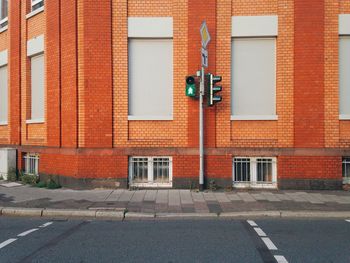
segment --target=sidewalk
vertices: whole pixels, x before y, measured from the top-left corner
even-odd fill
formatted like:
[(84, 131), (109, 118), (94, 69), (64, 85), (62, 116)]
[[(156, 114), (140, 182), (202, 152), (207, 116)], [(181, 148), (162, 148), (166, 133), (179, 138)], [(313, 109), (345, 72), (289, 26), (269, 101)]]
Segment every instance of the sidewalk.
[(41, 217), (49, 211), (60, 211), (60, 215), (65, 216), (64, 211), (70, 211), (70, 215), (85, 211), (85, 215), (92, 214), (96, 216), (96, 212), (105, 211), (122, 213), (124, 217), (132, 216), (136, 217), (199, 216), (215, 216), (264, 215), (269, 216), (296, 215), (334, 217), (338, 215), (350, 217), (350, 191), (290, 191), (268, 190), (235, 190), (231, 192), (213, 192), (209, 191), (201, 192), (186, 190), (145, 190), (131, 191), (122, 189), (112, 190), (79, 190), (63, 189), (51, 190), (22, 185), (14, 187), (8, 187), (4, 182), (0, 182), (0, 208), (12, 208), (7, 210), (2, 209), (2, 215), (10, 214), (10, 210), (15, 214), (12, 210), (27, 208), (40, 208), (26, 210), (40, 212)]

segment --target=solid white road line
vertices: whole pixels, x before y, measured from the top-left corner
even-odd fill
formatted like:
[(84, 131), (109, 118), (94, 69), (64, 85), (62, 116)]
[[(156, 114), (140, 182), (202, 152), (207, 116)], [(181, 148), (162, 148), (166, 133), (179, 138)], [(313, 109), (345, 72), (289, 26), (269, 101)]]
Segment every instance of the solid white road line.
[(262, 239), (265, 244), (268, 248), (270, 250), (278, 250), (277, 248), (270, 239), (271, 238), (266, 237), (262, 237)]
[(255, 222), (251, 220), (247, 220), (248, 224), (249, 224), (254, 227), (257, 227), (258, 226)]
[(345, 220), (350, 223), (350, 219), (349, 220)]
[(0, 249), (2, 249), (4, 247), (17, 240), (18, 239), (12, 238), (10, 239), (9, 239), (5, 241), (0, 244)]
[(34, 229), (32, 229), (24, 232), (20, 234), (18, 234), (18, 237), (23, 237), (29, 234), (38, 230), (40, 229), (36, 228)]
[(280, 263), (288, 263), (288, 262), (284, 256), (278, 255), (276, 255), (274, 256), (277, 262)]
[(38, 227), (42, 228), (46, 227), (54, 223), (52, 222), (48, 222)]
[(262, 237), (266, 237), (267, 235), (266, 234), (261, 228), (255, 227), (254, 229), (259, 236)]

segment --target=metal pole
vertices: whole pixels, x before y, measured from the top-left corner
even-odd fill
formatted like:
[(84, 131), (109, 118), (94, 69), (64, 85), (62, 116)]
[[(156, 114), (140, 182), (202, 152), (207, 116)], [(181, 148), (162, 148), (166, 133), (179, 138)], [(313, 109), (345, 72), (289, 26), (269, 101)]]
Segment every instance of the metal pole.
[(199, 113), (200, 111), (199, 122), (199, 150), (200, 160), (199, 181), (199, 190), (203, 192), (204, 186), (204, 124), (204, 117), (203, 106), (204, 86), (205, 77), (204, 72), (204, 67), (201, 68), (200, 88)]

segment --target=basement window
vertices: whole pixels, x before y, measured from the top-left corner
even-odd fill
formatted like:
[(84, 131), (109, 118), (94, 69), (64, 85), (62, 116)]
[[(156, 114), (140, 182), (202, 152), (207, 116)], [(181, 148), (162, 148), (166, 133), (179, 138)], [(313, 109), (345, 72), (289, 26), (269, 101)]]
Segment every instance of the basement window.
[(252, 158), (248, 157), (237, 157), (233, 159), (233, 186), (239, 188), (276, 188), (277, 186), (276, 157), (257, 157)]
[(24, 155), (24, 173), (27, 175), (34, 175), (38, 176), (39, 174), (39, 155), (35, 153), (28, 153)]
[(345, 184), (350, 184), (350, 157), (347, 157), (343, 158), (342, 166), (342, 170), (343, 182)]
[(31, 1), (32, 11), (34, 11), (44, 6), (44, 0), (33, 0)]
[(130, 157), (129, 162), (129, 178), (130, 186), (141, 187), (172, 187), (172, 157)]

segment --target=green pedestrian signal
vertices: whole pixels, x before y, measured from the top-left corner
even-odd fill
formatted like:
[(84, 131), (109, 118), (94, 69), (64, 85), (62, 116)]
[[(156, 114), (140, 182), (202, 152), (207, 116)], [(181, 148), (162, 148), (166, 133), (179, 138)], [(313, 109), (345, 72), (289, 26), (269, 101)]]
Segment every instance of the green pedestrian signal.
[(192, 76), (187, 76), (186, 79), (186, 96), (191, 97), (196, 97), (196, 87), (195, 78)]

